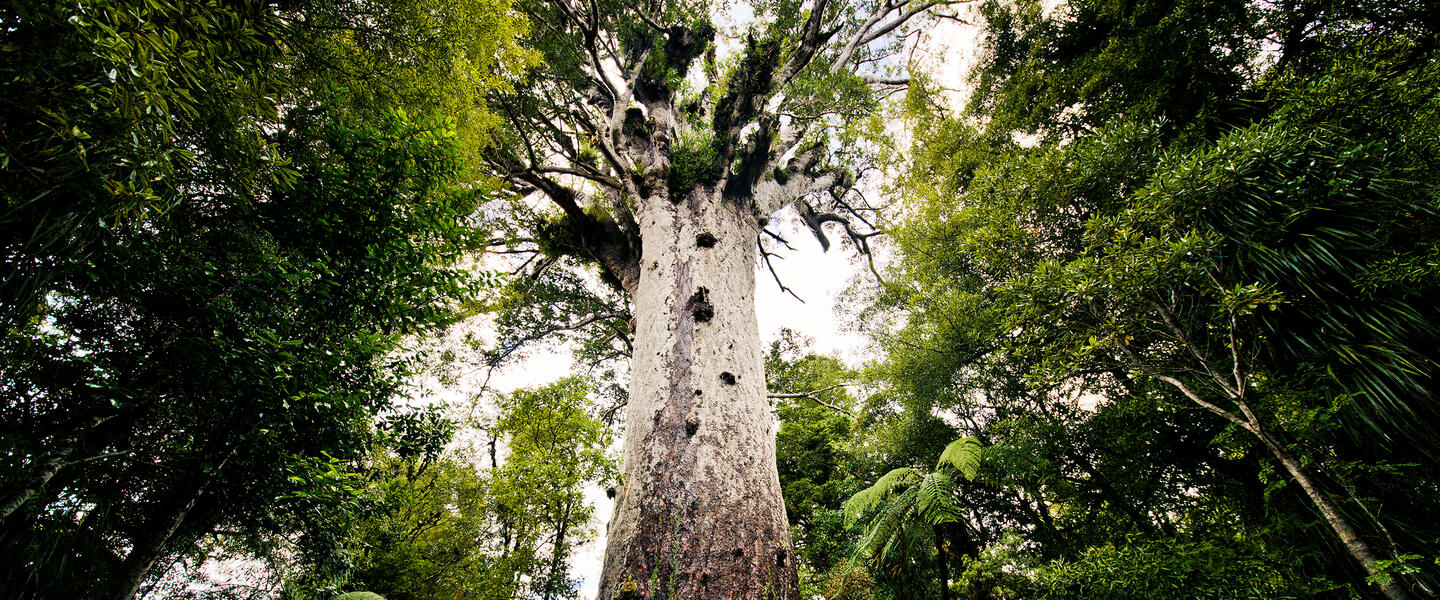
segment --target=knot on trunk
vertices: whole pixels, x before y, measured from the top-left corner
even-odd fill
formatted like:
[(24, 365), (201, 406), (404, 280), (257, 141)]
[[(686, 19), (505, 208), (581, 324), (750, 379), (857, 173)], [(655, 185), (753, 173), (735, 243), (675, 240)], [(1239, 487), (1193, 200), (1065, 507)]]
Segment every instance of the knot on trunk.
[(708, 290), (703, 287), (699, 287), (696, 291), (689, 299), (685, 307), (685, 309), (691, 313), (696, 322), (707, 322), (713, 318), (714, 314), (714, 308), (708, 298)]

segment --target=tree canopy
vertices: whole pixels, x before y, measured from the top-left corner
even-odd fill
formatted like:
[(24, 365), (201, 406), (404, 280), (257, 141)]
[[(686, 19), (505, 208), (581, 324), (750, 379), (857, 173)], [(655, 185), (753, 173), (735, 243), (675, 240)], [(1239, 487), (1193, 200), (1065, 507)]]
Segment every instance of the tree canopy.
[[(1420, 0), (974, 0), (373, 0), (87, 0), (0, 5), (0, 595), (17, 598), (574, 599), (597, 567), (599, 598), (741, 597), (786, 599), (1423, 598), (1439, 595), (1440, 402), (1440, 11)], [(876, 352), (857, 362), (816, 353), (801, 333), (760, 336), (755, 285), (795, 231), (864, 257), (845, 304)], [(503, 389), (491, 375), (559, 347), (577, 367), (526, 389)], [(978, 33), (976, 60), (961, 81), (927, 60), (955, 30)], [(461, 402), (432, 390), (463, 372), (479, 382)], [(576, 564), (583, 545), (606, 537), (604, 566)], [(244, 573), (225, 581), (208, 574), (222, 562)], [(595, 499), (603, 495), (616, 506), (604, 528)]]

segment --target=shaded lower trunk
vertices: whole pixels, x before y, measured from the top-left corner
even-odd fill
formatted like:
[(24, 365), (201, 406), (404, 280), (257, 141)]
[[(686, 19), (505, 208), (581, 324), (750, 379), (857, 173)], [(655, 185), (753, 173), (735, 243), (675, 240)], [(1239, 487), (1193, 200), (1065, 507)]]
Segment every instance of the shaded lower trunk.
[(948, 583), (949, 579), (948, 564), (945, 545), (944, 541), (946, 538), (945, 532), (939, 524), (932, 527), (935, 539), (940, 587), (940, 596), (941, 600), (949, 600), (949, 587)]
[(757, 225), (755, 216), (711, 190), (701, 188), (678, 202), (646, 202), (637, 215), (643, 244), (639, 281), (631, 291), (637, 323), (623, 457), (626, 478), (611, 521), (599, 599), (757, 598), (791, 600), (798, 598), (796, 572), (775, 460), (774, 426), (766, 391), (754, 299)]
[(112, 600), (129, 600), (133, 599), (176, 533), (186, 521), (215, 478), (239, 447), (234, 445), (226, 453), (224, 457), (210, 469), (197, 469), (205, 474), (177, 483), (170, 498), (164, 502), (158, 512), (147, 519), (145, 526), (133, 541), (133, 545), (114, 579), (109, 596)]
[(163, 554), (167, 543), (179, 528), (194, 505), (196, 497), (192, 494), (189, 499), (173, 504), (166, 512), (148, 523), (146, 532), (138, 536), (134, 541), (134, 545), (122, 564), (113, 586), (113, 593), (109, 596), (114, 600), (131, 600), (135, 596), (156, 562)]
[(566, 567), (565, 560), (567, 553), (565, 546), (565, 539), (567, 535), (571, 511), (567, 508), (559, 523), (552, 549), (552, 554), (549, 567), (548, 584), (543, 594), (544, 600), (553, 600), (561, 597), (567, 590), (557, 583), (564, 581), (566, 576)]

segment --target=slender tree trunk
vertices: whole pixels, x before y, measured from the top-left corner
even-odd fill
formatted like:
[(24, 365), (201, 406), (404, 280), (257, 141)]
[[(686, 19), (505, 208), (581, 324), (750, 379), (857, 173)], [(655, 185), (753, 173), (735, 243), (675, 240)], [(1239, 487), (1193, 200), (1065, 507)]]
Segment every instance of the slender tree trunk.
[(557, 531), (552, 548), (552, 554), (549, 569), (549, 584), (544, 591), (543, 596), (545, 600), (555, 600), (560, 592), (553, 584), (558, 581), (564, 579), (566, 574), (565, 560), (566, 554), (564, 545), (570, 519), (571, 510), (567, 507), (559, 521)]
[(197, 488), (193, 486), (169, 504), (168, 511), (147, 523), (148, 528), (133, 540), (134, 545), (122, 564), (113, 588), (112, 600), (129, 600), (133, 599), (158, 559), (162, 556), (166, 545), (184, 521), (207, 485), (203, 484)]
[(1220, 382), (1219, 387), (1243, 414), (1243, 418), (1203, 398), (1178, 379), (1165, 375), (1153, 375), (1158, 379), (1170, 384), (1195, 403), (1220, 416), (1251, 433), (1277, 458), (1310, 499), (1351, 555), (1374, 581), (1385, 597), (1390, 600), (1408, 600), (1409, 596), (1395, 576), (1383, 577), (1378, 565), (1379, 558), (1361, 536), (1359, 532), (1340, 512), (1335, 504), (1319, 487), (1311, 476), (1303, 468), (1299, 461), (1265, 430), (1244, 397), (1244, 379), (1239, 368), (1235, 369), (1234, 386), (1226, 386), (1225, 377), (1206, 365), (1212, 380)]
[(936, 539), (935, 543), (937, 555), (937, 566), (939, 571), (941, 592), (940, 594), (941, 600), (950, 600), (948, 583), (949, 577), (944, 540), (946, 536), (940, 525), (934, 525), (932, 528)]
[(66, 439), (64, 444), (42, 463), (27, 483), (23, 487), (6, 497), (0, 507), (0, 520), (7, 519), (45, 486), (64, 465), (67, 458), (74, 449), (77, 438), (73, 437)]
[(58, 442), (57, 446), (39, 466), (24, 486), (4, 498), (0, 503), (0, 520), (6, 519), (42, 490), (49, 481), (67, 464), (67, 460), (74, 452), (83, 436), (108, 419), (110, 417), (90, 417), (84, 425), (72, 431)]
[[(1361, 536), (1359, 532), (1339, 511), (1337, 506), (1318, 486), (1308, 472), (1304, 470), (1300, 462), (1262, 430), (1252, 431), (1282, 464), (1286, 470), (1311, 500), (1354, 559), (1361, 563), (1367, 574), (1378, 580), (1380, 573), (1377, 567), (1378, 557)], [(1408, 600), (1408, 595), (1395, 576), (1391, 576), (1383, 583), (1375, 583), (1388, 600)]]
[(642, 204), (637, 217), (643, 242), (639, 281), (631, 291), (637, 324), (624, 449), (625, 484), (615, 500), (599, 599), (798, 599), (797, 577), (775, 462), (774, 421), (768, 404), (755, 309), (756, 216), (703, 186), (674, 203), (652, 197)]
[(133, 547), (121, 565), (113, 586), (114, 592), (109, 596), (113, 600), (132, 600), (158, 559), (162, 557), (166, 546), (214, 481), (217, 475), (240, 448), (234, 444), (208, 474), (199, 476), (179, 484), (174, 494), (165, 505), (164, 512), (147, 520), (146, 528), (132, 540)]

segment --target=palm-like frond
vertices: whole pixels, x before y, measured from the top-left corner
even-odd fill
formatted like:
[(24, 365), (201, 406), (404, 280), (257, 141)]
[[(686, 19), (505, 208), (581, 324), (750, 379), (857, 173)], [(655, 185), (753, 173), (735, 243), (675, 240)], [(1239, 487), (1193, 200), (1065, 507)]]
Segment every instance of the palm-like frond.
[(878, 479), (874, 484), (852, 496), (843, 506), (845, 523), (848, 528), (861, 516), (879, 507), (863, 533), (839, 580), (842, 587), (848, 573), (854, 571), (861, 560), (868, 557), (874, 565), (906, 565), (911, 554), (936, 542), (932, 537), (936, 525), (962, 522), (963, 514), (957, 493), (954, 471), (971, 480), (978, 476), (982, 455), (982, 444), (972, 436), (951, 442), (941, 455), (933, 473), (907, 467), (894, 469)]
[(974, 480), (979, 472), (983, 451), (983, 445), (974, 437), (966, 437), (951, 442), (942, 452), (937, 462), (936, 471), (941, 470), (945, 465), (949, 465), (956, 469), (968, 480)]
[(912, 522), (917, 506), (918, 486), (906, 490), (889, 503), (884, 509), (872, 522), (857, 547), (857, 555), (870, 554), (879, 557), (882, 562), (889, 562), (885, 559), (896, 552), (896, 542), (900, 539), (906, 528)]
[(923, 478), (926, 474), (919, 470), (908, 467), (902, 467), (893, 470), (884, 475), (871, 486), (857, 493), (845, 502), (843, 507), (844, 521), (847, 527), (851, 526), (860, 515), (874, 507), (887, 497), (897, 487), (908, 485)]
[(934, 525), (959, 521), (963, 516), (955, 494), (955, 483), (948, 474), (937, 472), (928, 474), (914, 489), (916, 493), (916, 507), (920, 516), (927, 524)]

